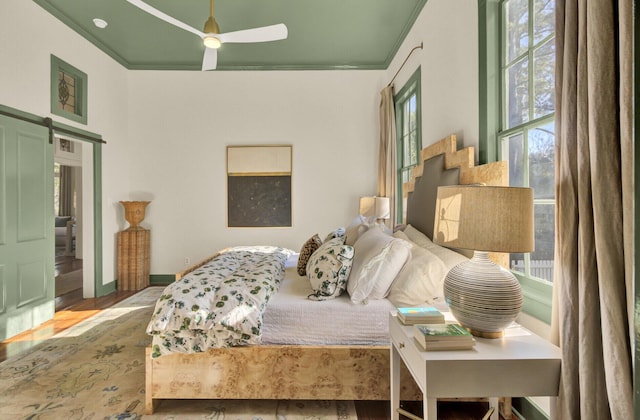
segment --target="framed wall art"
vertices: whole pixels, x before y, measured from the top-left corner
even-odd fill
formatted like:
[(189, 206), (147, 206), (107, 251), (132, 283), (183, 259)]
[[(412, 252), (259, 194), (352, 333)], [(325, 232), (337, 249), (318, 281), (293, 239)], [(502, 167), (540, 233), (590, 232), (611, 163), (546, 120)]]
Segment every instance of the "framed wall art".
[(275, 146), (227, 146), (227, 215), (228, 227), (292, 227), (292, 202), (291, 198), (292, 158), (292, 146), (286, 145)]

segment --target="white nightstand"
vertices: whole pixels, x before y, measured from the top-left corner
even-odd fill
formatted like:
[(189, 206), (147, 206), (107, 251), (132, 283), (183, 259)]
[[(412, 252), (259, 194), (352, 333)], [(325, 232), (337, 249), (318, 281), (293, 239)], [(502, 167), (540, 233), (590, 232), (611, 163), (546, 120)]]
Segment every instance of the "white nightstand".
[(474, 350), (440, 351), (421, 351), (413, 336), (412, 326), (403, 325), (392, 311), (389, 321), (389, 326), (391, 341), (391, 407), (392, 419), (399, 420), (400, 361), (404, 362), (411, 374), (423, 393), (424, 419), (437, 419), (437, 398), (489, 398), (490, 406), (494, 409), (490, 419), (498, 420), (498, 397), (549, 396), (554, 397), (558, 395), (561, 364), (561, 352), (559, 348), (522, 327), (510, 327), (503, 338), (493, 339), (476, 338), (476, 344)]

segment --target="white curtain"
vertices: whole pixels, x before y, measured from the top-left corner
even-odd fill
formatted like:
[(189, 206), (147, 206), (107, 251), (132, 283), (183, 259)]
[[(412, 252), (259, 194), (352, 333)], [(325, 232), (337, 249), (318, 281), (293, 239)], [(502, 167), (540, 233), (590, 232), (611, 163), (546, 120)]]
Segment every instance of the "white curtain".
[(74, 168), (70, 166), (62, 165), (60, 167), (60, 176), (59, 207), (59, 216), (75, 216), (75, 210), (73, 202), (74, 184)]
[(556, 227), (556, 261), (554, 281), (554, 309), (552, 319), (553, 337), (561, 347), (563, 358), (560, 391), (557, 408), (560, 419), (633, 419), (632, 358), (632, 328), (633, 236), (634, 229), (633, 214), (632, 72), (632, 0), (556, 0), (556, 196), (557, 204)]
[(394, 104), (393, 91), (393, 86), (389, 85), (380, 92), (381, 98), (379, 110), (380, 124), (380, 138), (377, 193), (378, 196), (390, 198), (390, 224), (392, 228), (396, 222), (397, 198), (396, 188), (397, 184), (396, 141), (396, 128)]

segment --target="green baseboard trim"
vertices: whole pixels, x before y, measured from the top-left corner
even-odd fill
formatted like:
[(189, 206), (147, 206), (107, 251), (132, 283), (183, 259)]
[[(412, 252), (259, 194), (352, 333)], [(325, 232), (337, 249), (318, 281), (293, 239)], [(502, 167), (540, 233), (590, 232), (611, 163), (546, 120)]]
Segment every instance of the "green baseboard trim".
[(516, 418), (524, 419), (529, 420), (549, 420), (549, 416), (542, 411), (540, 407), (527, 398), (512, 398), (512, 405), (514, 413), (517, 417)]
[(172, 283), (175, 282), (175, 274), (153, 274), (151, 275), (150, 276), (150, 285), (167, 285)]
[(115, 292), (117, 289), (117, 280), (106, 284), (96, 284), (95, 297), (100, 297), (108, 295)]

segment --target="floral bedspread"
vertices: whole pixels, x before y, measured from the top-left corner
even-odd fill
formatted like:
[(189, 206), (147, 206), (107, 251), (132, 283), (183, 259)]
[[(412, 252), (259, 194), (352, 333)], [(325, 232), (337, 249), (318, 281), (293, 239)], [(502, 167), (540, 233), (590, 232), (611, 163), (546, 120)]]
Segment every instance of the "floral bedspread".
[(224, 251), (211, 261), (166, 288), (157, 302), (146, 332), (153, 337), (152, 344), (152, 357), (175, 353), (193, 353), (205, 351), (209, 348), (218, 348), (256, 344), (261, 343), (262, 314), (271, 296), (276, 293), (284, 274), (286, 260), (294, 251), (278, 247), (262, 246), (234, 247)]

